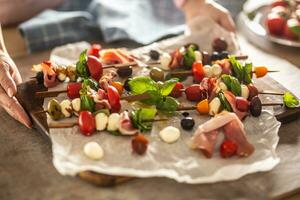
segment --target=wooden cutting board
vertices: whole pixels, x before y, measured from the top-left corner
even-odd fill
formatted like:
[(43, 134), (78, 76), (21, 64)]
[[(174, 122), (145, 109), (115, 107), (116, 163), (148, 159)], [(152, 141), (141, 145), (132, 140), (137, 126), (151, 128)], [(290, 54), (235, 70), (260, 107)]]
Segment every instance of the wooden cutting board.
[[(44, 99), (39, 98), (35, 98), (35, 92), (39, 91), (43, 91), (48, 90), (44, 86), (36, 84), (38, 83), (34, 80), (30, 80), (32, 81), (25, 82), (18, 86), (18, 92), (16, 96), (19, 101), (28, 113), (32, 120), (34, 128), (36, 129), (44, 136), (49, 140), (49, 130), (47, 122), (47, 118), (46, 114), (36, 114), (36, 112), (44, 109), (43, 106)], [(122, 183), (134, 178), (132, 177), (115, 176), (109, 175), (101, 174), (90, 171), (83, 171), (78, 174), (82, 179), (94, 184), (101, 186), (105, 186), (107, 187)], [(286, 123), (292, 121), (296, 119), (300, 116), (300, 108), (288, 109), (284, 107), (276, 108), (275, 111), (276, 118), (281, 122)], [(269, 77), (265, 77), (263, 82), (266, 82), (282, 91), (288, 91), (283, 86)]]

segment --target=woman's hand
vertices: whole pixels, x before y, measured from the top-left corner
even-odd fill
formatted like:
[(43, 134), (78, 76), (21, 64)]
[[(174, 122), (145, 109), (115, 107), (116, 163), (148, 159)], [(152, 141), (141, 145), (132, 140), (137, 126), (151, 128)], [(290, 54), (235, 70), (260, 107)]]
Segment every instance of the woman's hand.
[(28, 127), (31, 127), (31, 122), (28, 116), (14, 95), (16, 94), (17, 90), (17, 84), (20, 84), (22, 81), (20, 74), (15, 64), (8, 54), (0, 50), (0, 103), (3, 108), (14, 118), (23, 124)]
[(198, 16), (208, 16), (215, 20), (215, 21), (228, 31), (233, 32), (235, 31), (235, 25), (233, 20), (230, 15), (229, 11), (217, 3), (211, 0), (187, 0), (183, 7), (182, 8), (184, 12), (186, 17), (187, 23), (195, 17)]

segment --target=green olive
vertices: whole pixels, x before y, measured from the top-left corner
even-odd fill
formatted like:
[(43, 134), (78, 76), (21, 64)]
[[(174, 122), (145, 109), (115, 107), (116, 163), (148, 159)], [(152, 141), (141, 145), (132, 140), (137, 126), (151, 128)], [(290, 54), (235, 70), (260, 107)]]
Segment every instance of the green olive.
[(161, 68), (153, 67), (150, 72), (150, 77), (155, 81), (164, 81), (164, 74), (163, 70), (159, 69)]
[(54, 120), (58, 120), (62, 118), (63, 116), (61, 109), (61, 107), (57, 100), (53, 99), (48, 102), (48, 107), (47, 111), (50, 117)]

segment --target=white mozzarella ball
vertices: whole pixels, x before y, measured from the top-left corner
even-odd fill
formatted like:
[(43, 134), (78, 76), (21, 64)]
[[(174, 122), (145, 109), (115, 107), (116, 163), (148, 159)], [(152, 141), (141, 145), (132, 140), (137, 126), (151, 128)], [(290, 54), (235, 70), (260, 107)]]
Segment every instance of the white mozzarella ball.
[(212, 69), (210, 65), (205, 65), (203, 68), (205, 76), (206, 77), (210, 78), (211, 76), (212, 78)]
[(167, 143), (172, 143), (177, 141), (180, 137), (180, 131), (179, 129), (172, 126), (167, 126), (169, 127), (166, 127), (159, 132), (159, 135), (162, 140)]
[(221, 66), (217, 64), (213, 64), (211, 68), (212, 68), (212, 75), (215, 77), (219, 77), (221, 75), (222, 71), (222, 70)]
[(249, 95), (249, 90), (247, 86), (243, 84), (241, 86), (241, 96), (246, 99), (248, 99)]
[(75, 112), (79, 112), (81, 108), (81, 102), (80, 98), (77, 98), (73, 99), (71, 103), (72, 105), (72, 107)]
[(102, 158), (103, 158), (104, 154), (103, 148), (97, 143), (95, 142), (89, 142), (86, 144), (85, 145), (83, 150), (85, 154), (88, 158), (95, 160), (98, 160)]
[(61, 109), (61, 110), (64, 116), (66, 117), (70, 117), (72, 113), (72, 108), (70, 100), (64, 100), (60, 103)]
[(203, 60), (202, 53), (199, 51), (194, 51), (195, 56), (195, 60), (198, 61), (202, 61)]
[(102, 113), (98, 113), (98, 115), (97, 113), (95, 117), (96, 125), (96, 130), (100, 131), (105, 130), (108, 122), (108, 118), (106, 114)]
[(169, 66), (172, 59), (173, 58), (169, 55), (171, 54), (165, 53), (163, 53), (160, 58), (160, 65), (161, 69), (165, 70), (169, 70)]
[(223, 91), (227, 91), (228, 89), (225, 83), (221, 81), (219, 83), (219, 88)]
[(215, 97), (209, 104), (209, 114), (213, 116), (219, 113), (221, 106), (221, 102), (219, 98), (217, 97)]
[(108, 118), (108, 123), (107, 130), (110, 131), (114, 131), (118, 130), (119, 126), (120, 116), (118, 113), (112, 113)]

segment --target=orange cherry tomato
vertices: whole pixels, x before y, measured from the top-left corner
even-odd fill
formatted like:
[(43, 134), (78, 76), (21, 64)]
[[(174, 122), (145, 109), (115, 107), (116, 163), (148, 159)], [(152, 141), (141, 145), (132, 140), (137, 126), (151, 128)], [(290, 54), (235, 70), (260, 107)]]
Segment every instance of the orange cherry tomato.
[(122, 84), (123, 83), (117, 82), (112, 82), (111, 85), (115, 87), (118, 91), (120, 95), (123, 93), (124, 88)]
[(205, 75), (202, 62), (200, 61), (195, 61), (192, 66), (192, 68), (194, 79), (195, 82), (200, 83), (205, 76)]
[(268, 73), (268, 69), (266, 67), (262, 66), (258, 67), (255, 67), (254, 72), (257, 78), (263, 77)]
[(209, 104), (208, 99), (205, 99), (201, 101), (197, 104), (196, 108), (197, 106), (197, 111), (201, 114), (208, 114), (209, 112)]

